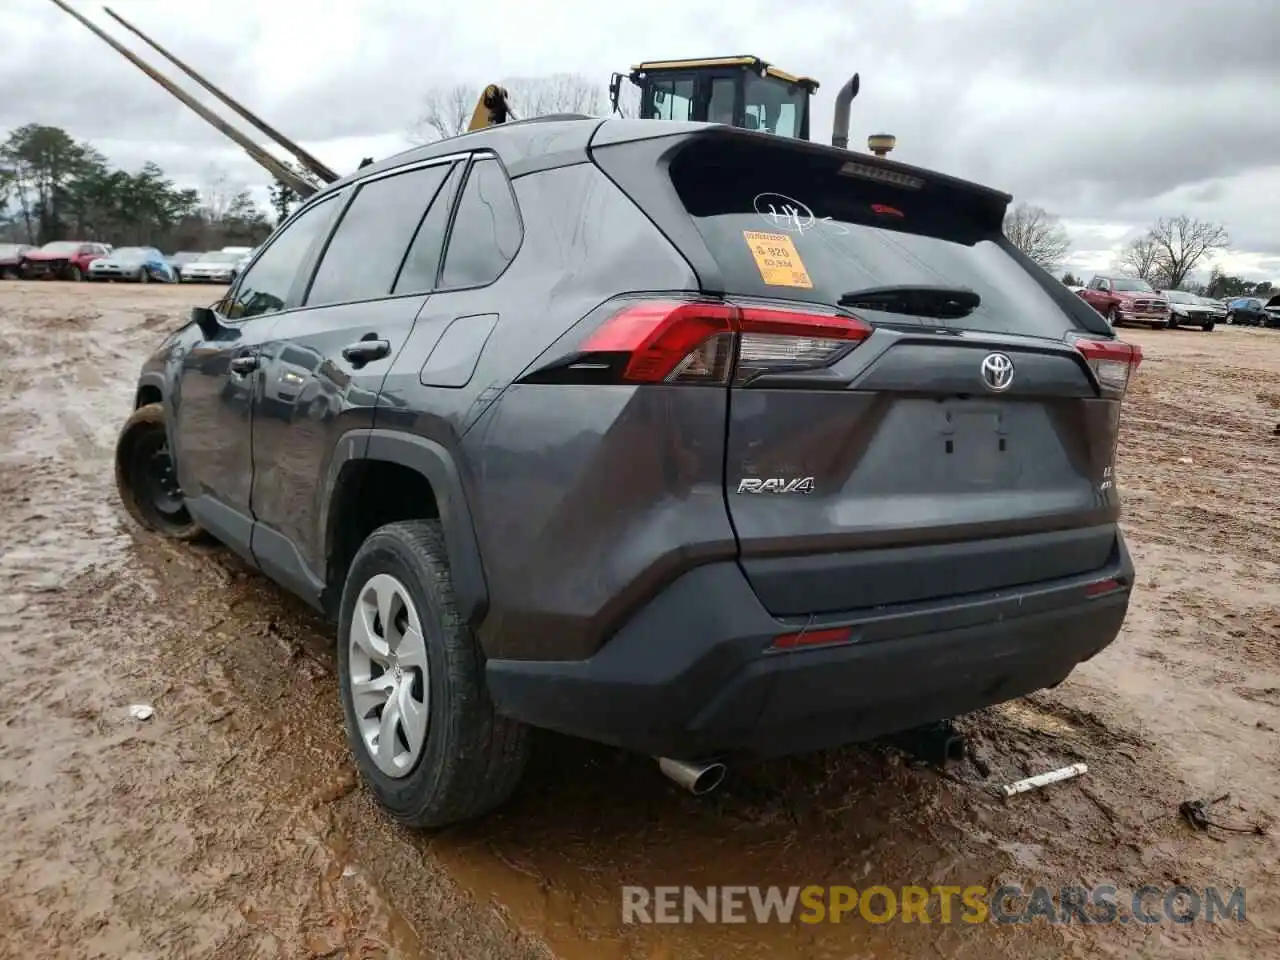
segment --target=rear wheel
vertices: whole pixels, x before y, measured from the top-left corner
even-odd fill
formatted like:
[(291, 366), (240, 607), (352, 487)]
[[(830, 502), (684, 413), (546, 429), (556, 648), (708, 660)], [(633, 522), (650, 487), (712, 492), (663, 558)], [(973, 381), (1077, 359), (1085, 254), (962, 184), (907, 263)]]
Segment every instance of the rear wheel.
[(413, 827), (437, 827), (482, 815), (502, 804), (513, 792), (523, 772), (528, 752), (528, 727), (496, 715), (484, 679), (484, 657), (470, 629), (457, 613), (440, 522), (418, 519), (387, 524), (370, 535), (353, 559), (344, 588), (339, 619), (338, 670), (348, 740), (364, 781), (394, 819)]
[(6, 266), (0, 272), (0, 278), (7, 280), (15, 280), (20, 279), (20, 272), (16, 267)]
[(1208, 332), (1212, 331), (1215, 327), (1215, 322), (1213, 319), (1209, 319), (1202, 325), (1202, 329), (1204, 332)]
[(127, 420), (118, 437), (115, 460), (115, 474), (118, 493), (128, 513), (144, 528), (178, 540), (191, 540), (199, 538), (203, 532), (187, 510), (184, 497), (178, 485), (174, 463), (169, 448), (163, 407), (159, 402), (141, 406)]

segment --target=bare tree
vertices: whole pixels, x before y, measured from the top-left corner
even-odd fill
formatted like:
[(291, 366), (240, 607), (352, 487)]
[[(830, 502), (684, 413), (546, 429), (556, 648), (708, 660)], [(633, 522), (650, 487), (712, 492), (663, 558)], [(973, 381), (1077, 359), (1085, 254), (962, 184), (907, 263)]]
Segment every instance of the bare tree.
[[(498, 84), (507, 90), (513, 115), (520, 119), (563, 113), (602, 115), (609, 111), (606, 88), (579, 74), (558, 73), (542, 76), (509, 78)], [(422, 111), (407, 131), (410, 138), (421, 144), (458, 135), (466, 131), (483, 87), (460, 83), (449, 86), (430, 88), (424, 97)]]
[(1044, 269), (1052, 271), (1060, 263), (1070, 246), (1069, 236), (1056, 216), (1037, 206), (1030, 205), (1024, 202), (1018, 204), (1005, 215), (1004, 232), (1010, 242)]
[(210, 223), (217, 224), (224, 220), (235, 198), (243, 189), (243, 185), (233, 182), (229, 172), (226, 168), (216, 163), (209, 163), (202, 170), (199, 192), (201, 199), (201, 213)]
[(444, 87), (429, 88), (423, 99), (421, 112), (408, 131), (410, 137), (417, 142), (426, 143), (459, 135), (466, 131), (483, 88), (460, 83)]
[(564, 113), (602, 115), (608, 112), (606, 87), (579, 74), (558, 73), (536, 77), (519, 77), (506, 80), (502, 85), (508, 90), (513, 111), (520, 119)]
[(1133, 240), (1122, 248), (1116, 256), (1116, 262), (1119, 268), (1125, 272), (1145, 280), (1154, 281), (1159, 268), (1160, 249), (1149, 232)]
[(1195, 219), (1184, 214), (1173, 218), (1161, 218), (1149, 232), (1150, 239), (1157, 249), (1157, 266), (1163, 286), (1176, 289), (1182, 285), (1192, 271), (1208, 254), (1227, 247), (1228, 235), (1225, 227), (1220, 224)]

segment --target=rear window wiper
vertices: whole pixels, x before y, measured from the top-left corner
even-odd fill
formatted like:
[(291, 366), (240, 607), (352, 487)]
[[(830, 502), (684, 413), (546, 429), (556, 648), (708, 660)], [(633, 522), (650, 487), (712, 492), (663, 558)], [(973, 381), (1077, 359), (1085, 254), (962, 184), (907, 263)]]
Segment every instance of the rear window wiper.
[(980, 294), (968, 288), (927, 285), (899, 285), (867, 288), (845, 292), (838, 298), (838, 306), (879, 310), (888, 312), (935, 318), (962, 318), (973, 312), (981, 303)]

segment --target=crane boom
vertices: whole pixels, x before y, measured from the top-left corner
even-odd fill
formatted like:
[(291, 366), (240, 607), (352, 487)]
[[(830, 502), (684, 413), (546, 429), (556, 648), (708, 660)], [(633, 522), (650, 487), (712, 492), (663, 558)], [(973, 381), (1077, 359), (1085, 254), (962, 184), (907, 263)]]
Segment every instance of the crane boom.
[(303, 166), (326, 184), (341, 179), (339, 175), (299, 145), (285, 136), (144, 33), (138, 28), (108, 7), (103, 7), (106, 13), (137, 36), (256, 128), (293, 154)]
[(241, 132), (197, 101), (101, 29), (61, 0), (50, 1), (74, 18), (136, 66), (154, 81), (169, 92), (208, 123), (240, 146), (253, 159), (274, 177), (291, 188), (300, 198), (306, 198), (318, 191), (316, 185), (299, 176)]

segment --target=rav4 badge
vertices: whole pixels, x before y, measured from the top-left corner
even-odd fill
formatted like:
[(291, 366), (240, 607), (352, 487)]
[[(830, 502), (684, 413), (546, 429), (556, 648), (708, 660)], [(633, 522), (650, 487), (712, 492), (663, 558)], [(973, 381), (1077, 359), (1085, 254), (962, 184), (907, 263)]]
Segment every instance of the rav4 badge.
[(789, 479), (783, 478), (745, 478), (740, 480), (737, 490), (739, 494), (747, 493), (752, 494), (787, 494), (796, 493), (807, 494), (815, 491), (815, 478), (811, 476), (800, 478)]

